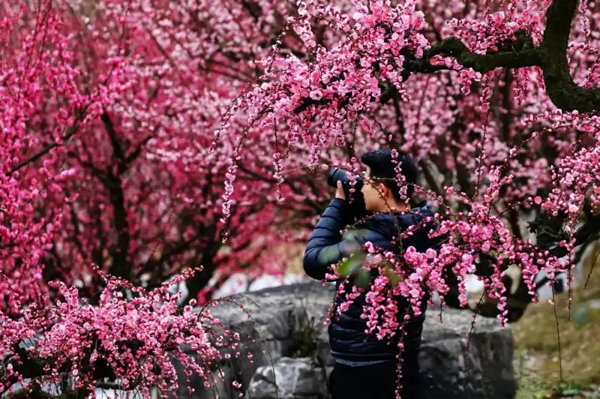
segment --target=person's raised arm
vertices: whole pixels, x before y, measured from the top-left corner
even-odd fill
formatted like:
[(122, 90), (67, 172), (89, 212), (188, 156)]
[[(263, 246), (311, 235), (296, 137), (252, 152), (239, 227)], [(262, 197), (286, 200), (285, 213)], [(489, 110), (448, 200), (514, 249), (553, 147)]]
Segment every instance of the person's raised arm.
[(329, 204), (318, 223), (309, 240), (304, 255), (304, 271), (312, 278), (320, 280), (325, 279), (326, 273), (331, 273), (330, 266), (338, 262), (343, 258), (351, 253), (348, 242), (342, 241), (342, 237), (340, 231), (345, 227), (346, 223), (348, 208), (348, 202), (344, 199), (336, 198)]
[(311, 236), (307, 245), (304, 256), (304, 271), (311, 277), (315, 279), (321, 280), (325, 279), (327, 273), (332, 273), (331, 265), (335, 264), (345, 257), (360, 249), (360, 245), (354, 240), (342, 240), (341, 231), (345, 226), (349, 218), (349, 205), (344, 192), (341, 182), (338, 181), (335, 200), (333, 199), (323, 214)]

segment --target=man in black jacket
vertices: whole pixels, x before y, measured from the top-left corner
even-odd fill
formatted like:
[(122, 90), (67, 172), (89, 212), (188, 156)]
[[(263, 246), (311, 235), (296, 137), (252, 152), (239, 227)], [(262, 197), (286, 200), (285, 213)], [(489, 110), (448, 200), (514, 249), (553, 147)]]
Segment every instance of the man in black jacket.
[[(349, 223), (348, 201), (339, 181), (335, 198), (324, 212), (309, 241), (304, 256), (304, 270), (311, 277), (322, 281), (327, 273), (332, 273), (331, 266), (361, 249), (366, 242), (372, 243), (375, 248), (398, 253), (399, 230), (403, 231), (413, 225), (420, 225), (410, 238), (402, 240), (402, 248), (413, 246), (421, 253), (434, 245), (428, 236), (432, 223), (424, 223), (424, 219), (433, 214), (427, 203), (412, 208), (401, 198), (401, 190), (397, 182), (397, 162), (401, 162), (401, 172), (405, 180), (405, 195), (410, 199), (417, 176), (417, 171), (414, 162), (407, 154), (399, 152), (395, 158), (391, 150), (379, 150), (363, 154), (361, 161), (367, 166), (362, 190), (367, 210), (376, 214), (365, 221), (359, 229), (351, 231), (342, 236), (340, 231)], [(404, 297), (397, 297), (399, 320), (403, 325), (402, 377), (399, 381), (398, 365), (399, 349), (396, 341), (378, 340), (376, 335), (367, 333), (367, 321), (361, 318), (365, 304), (366, 290), (352, 302), (347, 310), (338, 315), (334, 310), (329, 330), (331, 352), (336, 362), (330, 378), (330, 388), (334, 399), (395, 399), (396, 387), (402, 386), (400, 392), (403, 399), (418, 399), (419, 367), (417, 357), (420, 344), (426, 301), (422, 301), (422, 314), (415, 318), (408, 302)], [(344, 282), (344, 291), (352, 293), (353, 283), (350, 279)], [(334, 307), (338, 307), (342, 301), (336, 296)], [(405, 323), (403, 317), (407, 313), (413, 317)], [(337, 288), (342, 283), (338, 279)]]

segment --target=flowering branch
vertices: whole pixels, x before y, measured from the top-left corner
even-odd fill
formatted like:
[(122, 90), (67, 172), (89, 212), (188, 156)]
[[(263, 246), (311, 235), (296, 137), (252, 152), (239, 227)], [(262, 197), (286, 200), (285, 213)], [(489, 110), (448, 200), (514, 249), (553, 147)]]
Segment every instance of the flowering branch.
[[(32, 392), (36, 387), (63, 381), (63, 375), (69, 375), (73, 381), (62, 387), (64, 394), (72, 391), (87, 395), (105, 383), (101, 379), (118, 380), (121, 390), (137, 389), (146, 395), (155, 386), (162, 392), (177, 393), (176, 372), (171, 360), (176, 357), (187, 370), (186, 375), (196, 374), (209, 383), (210, 379), (209, 367), (221, 358), (220, 348), (237, 348), (240, 334), (231, 333), (206, 310), (199, 312), (193, 310), (194, 300), (181, 311), (177, 304), (178, 295), (170, 296), (167, 291), (171, 284), (166, 284), (150, 292), (132, 285), (123, 279), (106, 276), (97, 270), (108, 285), (101, 293), (98, 306), (94, 306), (80, 299), (75, 288), (69, 288), (62, 283), (53, 283), (63, 300), (56, 301), (56, 307), (38, 308), (34, 306), (24, 311), (21, 318), (11, 319), (1, 316), (0, 332), (3, 337), (0, 347), (3, 357), (0, 369), (0, 394), (15, 392), (14, 384), (20, 382), (26, 392)], [(201, 365), (182, 350), (184, 345), (203, 360)], [(176, 278), (172, 283), (176, 284), (193, 275), (192, 269)], [(128, 291), (133, 298), (128, 300), (123, 293)], [(26, 383), (25, 378), (32, 380)]]
[[(438, 55), (453, 57), (462, 66), (480, 73), (486, 73), (498, 68), (519, 68), (536, 66), (542, 68), (547, 93), (554, 105), (564, 111), (592, 112), (600, 109), (600, 88), (583, 88), (575, 84), (570, 74), (566, 51), (572, 22), (578, 2), (577, 0), (554, 0), (547, 11), (547, 25), (541, 45), (534, 48), (532, 39), (523, 30), (516, 32), (514, 42), (510, 44), (511, 50), (505, 51), (491, 51), (481, 54), (471, 51), (461, 39), (453, 36), (444, 39), (439, 43), (424, 51), (422, 58), (417, 58), (407, 47), (400, 52), (405, 58), (401, 70), (403, 81), (407, 80), (413, 73), (433, 73), (437, 71), (453, 69), (443, 64), (437, 64), (434, 59)], [(299, 114), (312, 105), (327, 105), (332, 99), (315, 99), (308, 97), (294, 111)], [(380, 99), (382, 105), (399, 93), (394, 85), (386, 86), (380, 84), (383, 90)], [(341, 100), (338, 105), (340, 108), (349, 102), (347, 98)]]
[(486, 73), (496, 68), (517, 68), (537, 66), (542, 69), (547, 93), (554, 105), (564, 111), (578, 111), (582, 113), (600, 110), (600, 88), (583, 88), (574, 83), (570, 73), (567, 57), (567, 47), (573, 18), (578, 4), (578, 0), (554, 0), (546, 12), (547, 24), (541, 45), (534, 48), (530, 38), (523, 31), (517, 32), (515, 45), (512, 51), (489, 52), (485, 54), (478, 54), (470, 51), (462, 41), (455, 37), (447, 38), (427, 51), (422, 59), (417, 61), (407, 60), (404, 65), (406, 73), (431, 73), (430, 63), (433, 56), (440, 54), (454, 57), (458, 63), (464, 67), (469, 68), (481, 73)]

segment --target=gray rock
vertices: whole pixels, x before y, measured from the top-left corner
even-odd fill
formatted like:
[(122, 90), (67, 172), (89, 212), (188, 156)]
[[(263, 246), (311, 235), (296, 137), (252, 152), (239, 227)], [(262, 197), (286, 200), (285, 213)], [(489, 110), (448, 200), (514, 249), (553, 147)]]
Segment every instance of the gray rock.
[[(275, 398), (275, 383), (281, 398), (326, 398), (326, 378), (334, 364), (329, 352), (329, 344), (325, 322), (334, 294), (334, 288), (317, 283), (310, 283), (271, 288), (232, 298), (237, 304), (224, 302), (210, 311), (242, 336), (244, 344), (253, 354), (253, 364), (243, 357), (222, 365), (226, 375), (225, 381), (218, 381), (220, 399), (239, 398), (239, 392), (229, 393), (234, 378), (242, 383), (248, 399)], [(498, 320), (478, 317), (469, 339), (473, 313), (451, 309), (444, 310), (440, 324), (439, 309), (429, 309), (424, 327), (422, 347), (419, 359), (422, 373), (424, 399), (506, 399), (514, 397), (516, 386), (512, 361), (513, 353), (513, 337), (509, 327), (502, 329)], [(314, 359), (290, 359), (297, 348), (297, 332), (305, 327), (314, 319), (316, 347)], [(192, 381), (198, 392), (193, 395), (183, 394), (186, 387), (182, 388), (182, 398), (215, 398), (214, 389), (207, 390)]]
[(594, 299), (589, 301), (588, 302), (589, 308), (592, 309), (596, 310), (600, 309), (600, 299)]
[(442, 315), (443, 322), (439, 323), (439, 309), (429, 309), (424, 327), (419, 361), (423, 380), (423, 391), (426, 398), (455, 399), (466, 397), (473, 398), (489, 398), (498, 399), (513, 398), (516, 390), (516, 381), (512, 362), (514, 349), (514, 343), (511, 329), (507, 327), (503, 329), (497, 319), (477, 317), (474, 330), (470, 333), (473, 314), (468, 311), (445, 309)]
[(287, 358), (281, 358), (273, 367), (267, 366), (258, 368), (246, 393), (246, 399), (325, 399), (327, 395), (326, 376), (322, 368), (318, 367), (314, 360), (307, 358), (299, 358), (295, 359)]

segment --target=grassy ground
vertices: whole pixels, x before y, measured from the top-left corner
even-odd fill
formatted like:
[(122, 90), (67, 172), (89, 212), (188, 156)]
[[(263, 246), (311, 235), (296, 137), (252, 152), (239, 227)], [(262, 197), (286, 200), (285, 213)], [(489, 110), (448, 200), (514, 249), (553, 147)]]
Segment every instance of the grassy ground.
[[(593, 309), (594, 300), (600, 300), (600, 262), (596, 261), (586, 289), (582, 284), (573, 290), (571, 312), (568, 308), (568, 294), (557, 295), (555, 308), (547, 302), (531, 305), (521, 320), (513, 326), (515, 339), (516, 353), (515, 367), (520, 381), (517, 399), (532, 399), (569, 397), (578, 398), (600, 398), (600, 322), (600, 309)], [(585, 279), (587, 277), (600, 246), (599, 244), (585, 264)], [(558, 333), (560, 333), (560, 353), (559, 355)], [(562, 364), (562, 382), (559, 376)]]

